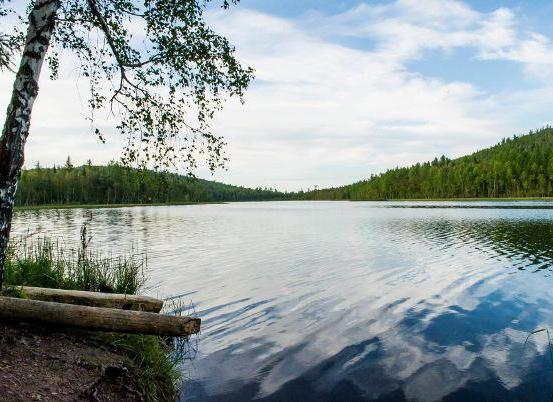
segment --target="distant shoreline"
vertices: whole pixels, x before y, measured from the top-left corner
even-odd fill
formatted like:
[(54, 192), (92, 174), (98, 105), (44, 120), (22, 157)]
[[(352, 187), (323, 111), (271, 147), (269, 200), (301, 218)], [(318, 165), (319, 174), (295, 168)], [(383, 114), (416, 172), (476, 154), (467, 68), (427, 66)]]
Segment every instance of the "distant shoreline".
[(368, 199), (350, 200), (348, 201), (356, 202), (379, 201), (424, 201), (428, 202), (443, 201), (503, 201), (553, 201), (553, 197), (483, 197), (481, 198), (416, 198), (394, 199), (383, 199), (379, 200), (373, 199)]
[(155, 206), (175, 206), (194, 205), (217, 204), (224, 204), (225, 202), (212, 201), (214, 202), (180, 202), (158, 203), (139, 203), (117, 204), (48, 204), (28, 206), (16, 206), (15, 211), (30, 210), (53, 209), (90, 209), (119, 208), (132, 207)]
[(55, 209), (102, 209), (115, 208), (138, 207), (179, 206), (192, 205), (225, 204), (232, 202), (240, 203), (263, 202), (282, 202), (297, 201), (306, 202), (335, 201), (342, 202), (346, 201), (355, 202), (441, 202), (452, 201), (467, 202), (490, 201), (553, 201), (553, 197), (511, 197), (509, 198), (503, 197), (501, 198), (449, 198), (415, 199), (383, 199), (379, 200), (375, 199), (357, 200), (296, 200), (292, 199), (286, 200), (270, 200), (248, 201), (223, 201), (201, 202), (180, 202), (158, 203), (139, 203), (117, 204), (62, 204), (26, 206), (16, 206), (15, 210), (19, 211), (30, 210)]

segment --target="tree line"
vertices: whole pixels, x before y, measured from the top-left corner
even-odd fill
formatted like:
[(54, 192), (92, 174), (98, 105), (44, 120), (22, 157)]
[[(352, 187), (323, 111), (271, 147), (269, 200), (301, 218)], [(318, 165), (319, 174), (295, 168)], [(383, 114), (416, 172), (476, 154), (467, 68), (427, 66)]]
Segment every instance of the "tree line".
[(553, 128), (548, 126), (539, 130), (531, 131), (527, 135), (505, 138), (497, 145), (454, 160), (442, 156), (429, 162), (419, 163), (409, 167), (397, 167), (377, 175), (371, 175), (369, 179), (341, 187), (324, 189), (298, 194), (298, 198), (316, 200), (367, 200), (452, 198), (553, 197)]
[(285, 195), (273, 189), (263, 188), (253, 189), (194, 178), (177, 174), (135, 169), (114, 163), (104, 166), (95, 166), (90, 162), (82, 166), (74, 167), (69, 157), (64, 166), (55, 166), (51, 168), (43, 168), (38, 164), (34, 169), (23, 169), (16, 198), (16, 204), (22, 206), (69, 204), (114, 204), (202, 202), (271, 200), (282, 199)]
[(398, 167), (356, 183), (340, 187), (293, 193), (284, 193), (271, 188), (246, 188), (174, 174), (129, 168), (117, 163), (111, 163), (106, 166), (95, 166), (90, 162), (83, 166), (74, 167), (69, 157), (64, 166), (43, 168), (38, 165), (32, 169), (23, 170), (16, 201), (18, 205), (83, 204), (169, 203), (190, 202), (297, 200), (374, 200), (397, 199), (467, 198), (534, 197), (553, 197), (553, 128), (546, 127), (525, 135), (506, 138), (494, 146), (454, 160), (444, 156), (425, 163), (418, 163), (410, 167)]

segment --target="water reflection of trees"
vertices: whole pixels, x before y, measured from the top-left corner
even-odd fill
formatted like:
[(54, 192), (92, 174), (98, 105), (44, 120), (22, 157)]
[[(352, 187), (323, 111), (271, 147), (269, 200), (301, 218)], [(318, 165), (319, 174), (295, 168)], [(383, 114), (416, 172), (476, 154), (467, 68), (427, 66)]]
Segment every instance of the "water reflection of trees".
[(510, 219), (433, 219), (423, 219), (406, 222), (396, 223), (409, 235), (423, 240), (433, 248), (448, 249), (467, 248), (476, 252), (487, 254), (491, 258), (502, 260), (507, 259), (515, 268), (526, 269), (530, 268), (541, 269), (553, 267), (553, 221), (532, 219), (524, 220)]

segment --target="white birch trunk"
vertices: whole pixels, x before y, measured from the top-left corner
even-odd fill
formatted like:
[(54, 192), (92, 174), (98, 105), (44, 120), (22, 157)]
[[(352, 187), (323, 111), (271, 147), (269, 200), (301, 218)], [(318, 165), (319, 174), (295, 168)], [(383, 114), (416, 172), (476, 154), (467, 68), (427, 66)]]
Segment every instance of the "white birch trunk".
[(14, 204), (18, 181), (24, 160), (24, 148), (29, 132), (32, 107), (38, 93), (38, 81), (55, 23), (56, 13), (60, 5), (60, 0), (36, 0), (34, 6), (29, 15), (27, 35), (22, 57), (16, 76), (11, 99), (7, 112), (5, 124), (0, 139), (0, 290), (3, 282), (5, 260), (11, 225)]

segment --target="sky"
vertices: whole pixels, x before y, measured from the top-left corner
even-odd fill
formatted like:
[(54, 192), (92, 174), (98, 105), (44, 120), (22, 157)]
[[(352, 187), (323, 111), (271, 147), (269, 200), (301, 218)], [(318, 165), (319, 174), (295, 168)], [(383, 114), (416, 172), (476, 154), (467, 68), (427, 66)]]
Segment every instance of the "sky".
[[(206, 20), (218, 33), (226, 36), (236, 47), (239, 60), (256, 69), (256, 78), (246, 94), (244, 105), (231, 99), (213, 121), (212, 130), (227, 139), (228, 168), (212, 175), (201, 165), (196, 174), (201, 177), (251, 187), (273, 187), (288, 191), (348, 184), (394, 167), (430, 160), (442, 154), (454, 158), (494, 144), (504, 137), (524, 133), (553, 122), (553, 25), (549, 23), (553, 10), (553, 1), (503, 1), (403, 0), (390, 1), (316, 0), (243, 0), (228, 11), (212, 6), (206, 12)], [(45, 73), (41, 78), (39, 96), (35, 104), (25, 166), (62, 164), (69, 154), (76, 165), (90, 159), (97, 165), (121, 157), (122, 138), (113, 130), (116, 118), (104, 122), (111, 134), (103, 145), (91, 132), (87, 116), (85, 85), (73, 66), (62, 66), (62, 75), (57, 81), (50, 81)], [(13, 78), (9, 72), (2, 72), (0, 78), (0, 114), (6, 109)]]

